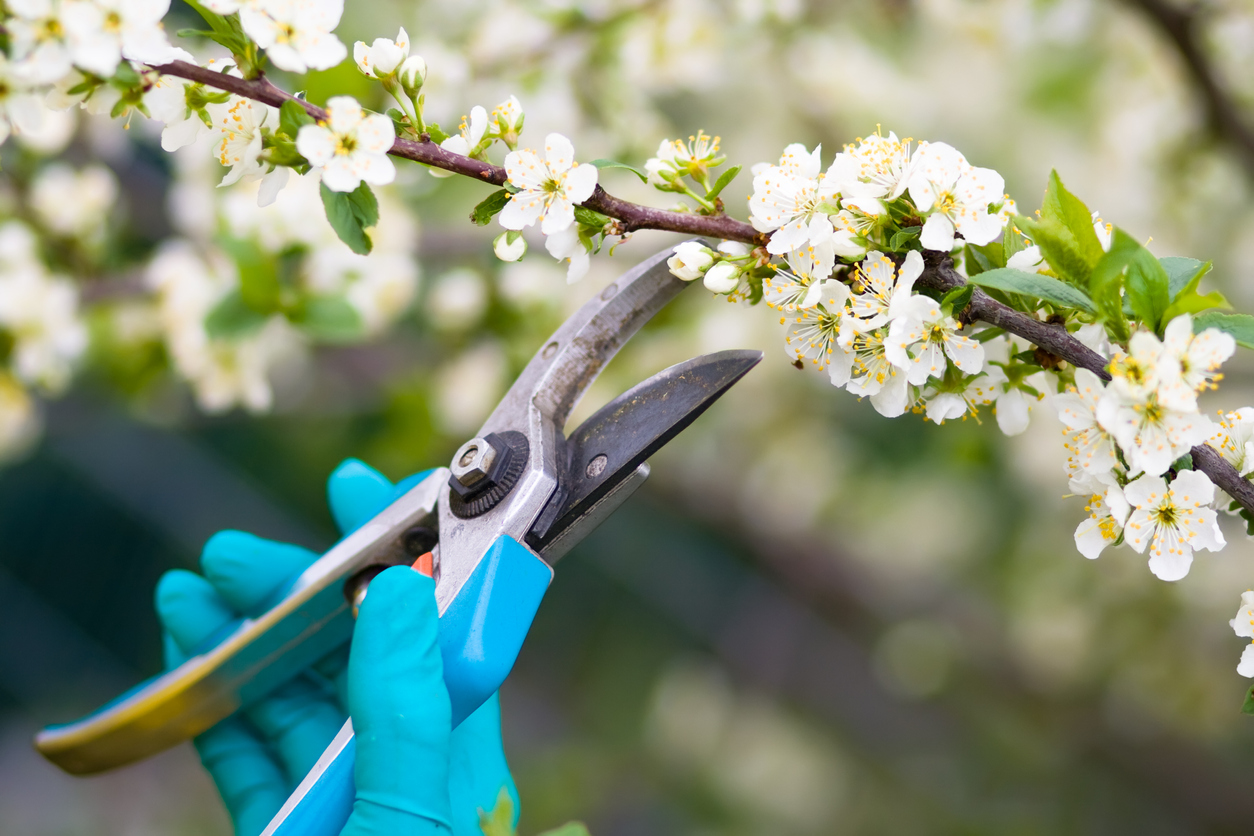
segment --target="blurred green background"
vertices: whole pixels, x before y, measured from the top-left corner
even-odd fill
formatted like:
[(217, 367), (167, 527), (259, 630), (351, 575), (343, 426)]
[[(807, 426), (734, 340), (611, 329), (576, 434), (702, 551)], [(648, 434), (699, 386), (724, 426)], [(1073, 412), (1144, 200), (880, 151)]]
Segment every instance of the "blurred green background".
[[(1247, 834), (1254, 819), (1254, 719), (1238, 713), (1246, 683), (1234, 670), (1242, 646), (1226, 623), (1254, 576), (1250, 540), (1226, 519), (1227, 550), (1199, 556), (1185, 581), (1162, 584), (1129, 549), (1086, 562), (1071, 543), (1084, 504), (1067, 498), (1059, 423), (1041, 406), (1026, 435), (1005, 439), (989, 419), (934, 426), (913, 415), (891, 420), (787, 361), (775, 316), (691, 289), (635, 339), (600, 380), (571, 423), (645, 376), (703, 351), (759, 347), (764, 363), (654, 460), (651, 482), (563, 563), (502, 698), (507, 749), (521, 792), (524, 835), (580, 817), (597, 836), (883, 833), (976, 834)], [(28, 742), (39, 725), (73, 718), (161, 667), (151, 590), (163, 570), (194, 566), (203, 539), (226, 526), (324, 549), (334, 538), (322, 486), (337, 461), (357, 455), (395, 478), (448, 460), (553, 327), (622, 270), (675, 238), (649, 232), (594, 258), (592, 274), (571, 288), (537, 239), (521, 264), (495, 262), (488, 230), (466, 220), (485, 188), (406, 167), (384, 200), (418, 218), (401, 245), (422, 268), (416, 301), (394, 327), (359, 345), (306, 345), (298, 361), (273, 369), (274, 407), (265, 415), (200, 413), (157, 339), (111, 340), (120, 311), (144, 302), (134, 276), (163, 238), (192, 235), (187, 221), (162, 209), (177, 191), (212, 216), (230, 199), (158, 149), (153, 129), (137, 118), (130, 130), (81, 114), (61, 159), (105, 161), (122, 187), (86, 287), (96, 339), (70, 393), (42, 404), (43, 438), (0, 471), (0, 831), (6, 834), (227, 834), (227, 820), (189, 745), (101, 778), (71, 779), (40, 760)], [(998, 168), (1022, 208), (1035, 208), (1051, 167), (1091, 206), (1164, 254), (1214, 259), (1216, 282), (1240, 310), (1254, 309), (1253, 238), (1254, 7), (1248, 0), (1207, 1), (1185, 31), (1172, 4), (1106, 0), (662, 1), (488, 2), (350, 2), (338, 32), (345, 42), (391, 35), (401, 22), (430, 66), (427, 111), (444, 125), (516, 93), (527, 111), (525, 146), (554, 129), (573, 137), (580, 159), (611, 158), (640, 165), (664, 137), (717, 133), (733, 164), (774, 160), (787, 142), (823, 143), (825, 163), (843, 143), (876, 130), (953, 143), (975, 164)], [(38, 147), (4, 145), (5, 216), (26, 217), (25, 184), (47, 161)], [(346, 91), (379, 108), (385, 102), (349, 64), (307, 80), (311, 100)], [(1254, 365), (1238, 357), (1204, 409), (1254, 404)], [(625, 172), (605, 171), (601, 182), (616, 195), (667, 206)], [(729, 211), (743, 217), (748, 170), (727, 192)]]

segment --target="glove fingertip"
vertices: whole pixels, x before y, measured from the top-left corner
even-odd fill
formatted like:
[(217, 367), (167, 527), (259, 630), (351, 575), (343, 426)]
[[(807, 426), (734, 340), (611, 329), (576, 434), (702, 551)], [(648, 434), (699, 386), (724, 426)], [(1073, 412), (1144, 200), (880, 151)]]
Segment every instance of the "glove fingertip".
[(286, 588), (299, 573), (317, 560), (318, 555), (299, 546), (268, 540), (246, 532), (226, 530), (215, 534), (206, 543), (202, 552), (201, 565), (204, 574), (226, 601), (240, 613), (255, 614)]
[(341, 533), (347, 534), (376, 513), (385, 505), (393, 489), (391, 481), (381, 473), (358, 459), (350, 458), (342, 462), (329, 477), (327, 485), (329, 502), (333, 518)]
[(155, 607), (160, 621), (180, 650), (187, 653), (235, 618), (233, 611), (205, 578), (187, 570), (175, 569), (165, 573), (158, 582), (155, 594)]

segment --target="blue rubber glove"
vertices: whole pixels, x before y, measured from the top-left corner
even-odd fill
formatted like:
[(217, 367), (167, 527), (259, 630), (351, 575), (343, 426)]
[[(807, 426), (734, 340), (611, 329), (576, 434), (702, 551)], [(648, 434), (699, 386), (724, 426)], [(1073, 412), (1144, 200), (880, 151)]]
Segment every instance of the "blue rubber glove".
[[(517, 822), (518, 797), (501, 745), (499, 703), (495, 695), (453, 731), (437, 639), (438, 617), (432, 580), (406, 567), (394, 567), (375, 577), (361, 609), (349, 652), (335, 652), (264, 699), (216, 725), (194, 741), (203, 763), (216, 783), (239, 836), (260, 834), (351, 713), (356, 734), (356, 802), (343, 836), (404, 836), (411, 833), (480, 836), (479, 813), (493, 810), (502, 791), (509, 794)], [(298, 575), (319, 556), (301, 547), (269, 541), (241, 532), (223, 530), (206, 542), (200, 563), (204, 576), (182, 570), (167, 571), (158, 585), (155, 605), (164, 628), (167, 665), (172, 667), (222, 640), (243, 618), (259, 615), (280, 599)], [(356, 529), (427, 475), (412, 476), (395, 486), (368, 465), (350, 459), (341, 464), (327, 482), (332, 515), (343, 535)]]

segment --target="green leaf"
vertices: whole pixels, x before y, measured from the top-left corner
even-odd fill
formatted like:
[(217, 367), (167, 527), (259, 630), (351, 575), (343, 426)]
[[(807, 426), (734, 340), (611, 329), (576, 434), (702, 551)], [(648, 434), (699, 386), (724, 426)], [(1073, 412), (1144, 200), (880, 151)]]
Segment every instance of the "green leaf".
[(598, 231), (606, 225), (611, 219), (607, 216), (581, 206), (574, 206), (574, 213), (576, 221), (581, 225), (595, 227)]
[(1112, 250), (1101, 258), (1090, 276), (1089, 291), (1110, 331), (1112, 337), (1118, 341), (1125, 341), (1130, 333), (1121, 290), (1124, 286), (1127, 255), (1112, 239)]
[(339, 237), (355, 253), (366, 255), (372, 250), (372, 242), (365, 230), (378, 224), (378, 203), (368, 184), (363, 182), (351, 193), (331, 191), (324, 183), (320, 187), (322, 200), (328, 221)]
[(1012, 256), (1021, 251), (1027, 249), (1022, 233), (1016, 229), (1016, 224), (1012, 222), (1007, 224), (1003, 232), (1002, 245), (1003, 255), (1007, 263)]
[(742, 170), (742, 166), (737, 165), (725, 171), (718, 177), (713, 186), (706, 195), (707, 199), (712, 200), (716, 198), (732, 181), (739, 173)]
[(245, 336), (258, 330), (265, 325), (269, 317), (255, 310), (246, 304), (238, 290), (234, 290), (222, 299), (209, 314), (205, 321), (206, 334), (213, 339), (233, 339)]
[(268, 315), (278, 311), (281, 306), (281, 284), (279, 278), (278, 265), (274, 257), (265, 251), (254, 241), (247, 239), (225, 238), (218, 242), (234, 260), (239, 274), (241, 299), (245, 305), (262, 315)]
[(511, 195), (507, 190), (501, 189), (494, 192), (474, 207), (470, 216), (476, 225), (485, 226), (489, 224), (494, 216), (501, 212), (510, 199)]
[(1116, 227), (1112, 241), (1111, 252), (1121, 251), (1127, 255), (1127, 273), (1125, 279), (1125, 287), (1128, 299), (1135, 314), (1147, 327), (1160, 332), (1164, 323), (1163, 316), (1170, 304), (1168, 275), (1158, 260), (1145, 248), (1120, 229)]
[(1068, 247), (1076, 252), (1091, 268), (1104, 254), (1093, 226), (1092, 214), (1086, 205), (1066, 189), (1055, 169), (1051, 174), (1040, 213), (1041, 220), (1044, 224), (1053, 225), (1063, 232), (1062, 239)]
[(1242, 708), (1242, 713), (1249, 715), (1254, 715), (1254, 686), (1251, 686), (1251, 688), (1247, 690)]
[(588, 829), (582, 822), (571, 822), (552, 830), (546, 831), (538, 836), (590, 836)]
[(606, 159), (599, 159), (591, 162), (591, 164), (599, 169), (614, 168), (619, 168), (627, 170), (633, 173), (643, 182), (647, 182), (647, 175), (632, 166), (622, 163)]
[(968, 282), (981, 286), (1040, 299), (1060, 307), (1083, 310), (1088, 313), (1098, 312), (1092, 300), (1080, 289), (1048, 276), (1010, 268), (996, 268), (968, 278)]
[(301, 127), (305, 125), (314, 124), (316, 120), (310, 115), (300, 103), (294, 100), (287, 100), (280, 106), (280, 130), (295, 141)]
[(1185, 470), (1194, 470), (1194, 465), (1191, 453), (1186, 453), (1180, 457), (1171, 464), (1170, 469), (1179, 472)]
[(360, 339), (364, 334), (364, 323), (357, 309), (342, 296), (313, 296), (306, 298), (297, 315), (292, 318), (305, 332), (318, 339), (329, 342), (351, 342)]
[(431, 141), (437, 144), (441, 143), (446, 139), (448, 139), (450, 135), (441, 129), (437, 123), (428, 123), (426, 126), (426, 131)]
[(1199, 333), (1208, 328), (1215, 328), (1231, 335), (1238, 344), (1246, 348), (1254, 349), (1254, 316), (1246, 314), (1228, 314), (1216, 312), (1207, 312), (1193, 317), (1193, 327), (1194, 333)]
[(1037, 221), (1018, 215), (1014, 220), (1015, 225), (1025, 232), (1040, 249), (1043, 257), (1058, 276), (1082, 289), (1088, 289), (1090, 276), (1097, 260), (1091, 260), (1077, 247), (1069, 231), (1055, 222)]
[(941, 299), (942, 308), (952, 316), (962, 312), (969, 305), (975, 289), (975, 284), (968, 283), (950, 290)]
[(1211, 271), (1211, 262), (1203, 262), (1192, 258), (1168, 256), (1158, 259), (1169, 276), (1169, 293), (1173, 301), (1194, 278), (1200, 278)]
[(1164, 324), (1178, 316), (1187, 313), (1191, 314), (1215, 308), (1231, 309), (1231, 306), (1223, 295), (1216, 290), (1204, 295), (1196, 292), (1200, 281), (1211, 269), (1211, 263), (1184, 258), (1167, 258), (1159, 260), (1168, 274), (1170, 291), (1172, 302), (1163, 316)]
[(889, 249), (900, 252), (907, 248), (914, 241), (918, 239), (921, 233), (922, 226), (909, 226), (901, 229), (895, 233), (890, 240), (889, 245)]

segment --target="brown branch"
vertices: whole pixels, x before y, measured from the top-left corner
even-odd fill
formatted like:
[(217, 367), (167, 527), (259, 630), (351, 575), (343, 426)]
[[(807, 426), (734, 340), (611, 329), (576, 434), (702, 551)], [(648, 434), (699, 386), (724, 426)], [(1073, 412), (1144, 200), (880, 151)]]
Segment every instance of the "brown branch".
[(1184, 7), (1162, 0), (1125, 0), (1129, 5), (1142, 11), (1171, 42), (1179, 54), (1205, 105), (1207, 119), (1212, 131), (1230, 144), (1250, 177), (1254, 178), (1254, 131), (1241, 117), (1239, 108), (1221, 82), (1216, 71), (1209, 62), (1204, 47), (1198, 42), (1197, 25), (1201, 8), (1195, 5)]
[[(599, 186), (583, 206), (618, 220), (622, 232), (653, 229), (759, 244), (766, 239), (749, 224), (724, 215), (712, 216), (655, 209), (616, 198)], [(994, 300), (976, 287), (966, 316), (980, 320), (1023, 338), (1054, 355), (1109, 380), (1105, 359), (1084, 345), (1060, 325), (1043, 322)], [(290, 100), (298, 101), (316, 120), (325, 120), (327, 112), (274, 86), (266, 78), (243, 79), (180, 61), (154, 67), (155, 71), (202, 83), (277, 107)], [(390, 154), (499, 186), (508, 180), (504, 168), (447, 151), (427, 138), (419, 141), (396, 138)], [(1205, 445), (1193, 448), (1195, 466), (1254, 514), (1254, 485), (1242, 478), (1228, 462)], [(954, 269), (952, 260), (947, 254), (929, 253), (925, 257), (926, 268), (916, 284), (944, 292), (965, 284), (965, 278)]]

